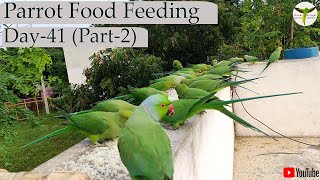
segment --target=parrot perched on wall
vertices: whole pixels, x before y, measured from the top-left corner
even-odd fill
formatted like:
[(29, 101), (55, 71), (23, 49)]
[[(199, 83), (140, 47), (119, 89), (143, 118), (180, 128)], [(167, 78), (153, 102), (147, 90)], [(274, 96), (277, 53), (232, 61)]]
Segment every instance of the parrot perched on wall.
[(114, 138), (118, 136), (120, 132), (120, 130), (123, 125), (132, 114), (133, 112), (129, 110), (121, 110), (117, 112), (111, 112), (95, 111), (84, 113), (72, 115), (73, 116), (65, 115), (69, 122), (67, 126), (63, 128), (53, 132), (34, 141), (22, 147), (23, 148), (27, 147), (34, 144), (46, 139), (59, 135), (59, 134), (71, 131), (78, 131), (90, 139), (93, 144), (101, 140)]
[[(138, 107), (136, 106), (131, 104), (125, 101), (116, 99), (107, 99), (109, 100), (105, 100), (98, 103), (91, 109), (90, 110), (86, 110), (78, 112), (71, 113), (68, 115), (73, 116), (71, 115), (86, 113), (94, 111), (112, 112), (117, 112), (121, 110), (126, 110), (133, 111)], [(64, 118), (64, 115), (60, 115), (58, 116), (54, 116), (57, 118)]]
[(303, 13), (302, 19), (303, 25), (305, 25), (307, 16), (307, 14), (313, 11), (313, 9), (314, 11), (316, 7), (311, 8), (310, 9), (308, 8), (302, 8), (304, 9), (300, 8), (296, 8), (294, 9), (301, 13)]
[(161, 82), (157, 82), (149, 85), (149, 87), (151, 87), (161, 91), (165, 91), (175, 86), (175, 84), (171, 81), (159, 81)]
[(183, 79), (185, 79), (185, 77), (176, 75), (171, 75), (167, 76), (157, 79), (151, 81), (151, 83), (159, 82), (164, 81), (171, 81), (176, 85), (180, 84)]
[(253, 64), (258, 61), (259, 61), (259, 58), (255, 57), (256, 56), (244, 55), (244, 59), (248, 62), (251, 62), (249, 63)]
[(135, 100), (136, 101), (140, 103), (150, 96), (156, 94), (160, 94), (165, 96), (168, 97), (168, 95), (164, 92), (151, 87), (145, 87), (141, 88), (132, 88), (131, 87), (130, 92), (132, 96)]
[(207, 91), (201, 89), (195, 88), (190, 88), (188, 87), (184, 84), (180, 84), (176, 86), (175, 89), (178, 95), (179, 99), (197, 99), (205, 96), (209, 94)]
[(280, 94), (264, 96), (260, 96), (249, 98), (245, 98), (232, 100), (228, 100), (224, 101), (215, 96), (213, 96), (214, 92), (200, 99), (183, 99), (172, 101), (173, 106), (175, 107), (175, 111), (176, 113), (172, 116), (165, 116), (160, 122), (172, 124), (173, 128), (177, 128), (191, 117), (196, 114), (201, 112), (207, 109), (214, 109), (219, 111), (233, 119), (235, 121), (241, 124), (246, 127), (248, 127), (252, 129), (267, 135), (267, 134), (260, 130), (244, 120), (233, 113), (224, 108), (224, 105), (239, 102), (251, 100), (265, 98), (280, 96), (284, 96), (289, 95), (298, 94), (300, 93), (294, 93)]
[(174, 60), (173, 63), (173, 67), (178, 70), (183, 68), (183, 67), (182, 63), (178, 60)]
[(265, 68), (261, 71), (260, 76), (270, 65), (278, 60), (279, 60), (281, 54), (282, 48), (283, 47), (278, 47), (270, 56), (267, 64)]
[(212, 66), (211, 65), (203, 64), (194, 64), (189, 66), (191, 67), (189, 68), (196, 69), (201, 69), (201, 71), (205, 71), (211, 68)]
[(229, 58), (228, 61), (237, 62), (242, 62), (245, 60), (243, 58), (235, 57), (231, 58)]
[(136, 110), (124, 125), (120, 133), (118, 141), (118, 148), (122, 162), (128, 170), (132, 180), (173, 180), (173, 161), (170, 141), (165, 131), (158, 121), (163, 118), (166, 114), (173, 115), (174, 109), (171, 103), (166, 96), (160, 95), (152, 95), (142, 102), (142, 103)]

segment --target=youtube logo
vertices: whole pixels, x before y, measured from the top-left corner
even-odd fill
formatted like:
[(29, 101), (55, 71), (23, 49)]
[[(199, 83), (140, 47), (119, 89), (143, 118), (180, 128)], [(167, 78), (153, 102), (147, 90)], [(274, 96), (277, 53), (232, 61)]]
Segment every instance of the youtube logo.
[(287, 178), (291, 178), (295, 177), (295, 168), (291, 167), (285, 167), (287, 168), (283, 168), (283, 177)]

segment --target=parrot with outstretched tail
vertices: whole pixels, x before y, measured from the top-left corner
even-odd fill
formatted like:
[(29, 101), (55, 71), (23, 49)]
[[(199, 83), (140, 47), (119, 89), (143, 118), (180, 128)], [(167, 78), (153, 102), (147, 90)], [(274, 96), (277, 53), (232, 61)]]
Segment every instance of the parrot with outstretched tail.
[(225, 105), (233, 103), (246, 101), (251, 100), (265, 98), (280, 96), (285, 96), (287, 95), (300, 94), (298, 93), (276, 94), (276, 95), (261, 96), (249, 98), (238, 99), (232, 100), (228, 100), (224, 101), (219, 99), (218, 97), (214, 96), (213, 97), (214, 93), (212, 93), (200, 99), (183, 99), (172, 101), (173, 106), (175, 107), (175, 111), (176, 113), (172, 116), (165, 116), (160, 122), (172, 124), (173, 128), (177, 128), (191, 117), (196, 114), (201, 112), (207, 109), (213, 109), (217, 110), (231, 118), (235, 121), (246, 127), (250, 128), (266, 135), (268, 135), (236, 115), (228, 110), (224, 107)]
[(106, 139), (110, 139), (114, 138), (118, 136), (123, 125), (128, 119), (132, 114), (133, 112), (129, 110), (123, 110), (116, 112), (111, 112), (95, 111), (84, 113), (76, 114), (71, 116), (66, 114), (65, 117), (69, 122), (67, 126), (63, 128), (53, 132), (21, 147), (24, 148), (39, 142), (46, 139), (53, 137), (66, 132), (73, 131), (78, 131), (90, 139), (92, 143), (95, 143), (102, 140)]
[(159, 81), (161, 82), (156, 82), (152, 84), (149, 85), (149, 87), (151, 87), (161, 91), (165, 91), (175, 86), (175, 84), (171, 81)]
[[(77, 112), (71, 113), (68, 115), (73, 116), (71, 115), (86, 113), (95, 111), (112, 112), (117, 112), (121, 110), (125, 110), (134, 111), (137, 106), (131, 104), (125, 101), (116, 99), (107, 99), (109, 100), (105, 100), (98, 103), (91, 109)], [(54, 116), (57, 118), (65, 118), (65, 115), (57, 115), (59, 116)]]
[(157, 79), (151, 81), (151, 83), (159, 82), (164, 81), (171, 81), (176, 85), (180, 84), (183, 79), (185, 79), (185, 77), (176, 75), (171, 75), (167, 76)]
[(278, 47), (270, 56), (266, 66), (261, 72), (260, 75), (267, 69), (270, 65), (278, 60), (279, 60), (281, 54), (282, 48), (283, 47)]
[(207, 91), (201, 89), (195, 88), (190, 88), (188, 87), (184, 84), (180, 84), (176, 86), (175, 89), (178, 95), (179, 99), (197, 99), (205, 96), (209, 94)]
[(301, 13), (303, 13), (302, 18), (303, 25), (305, 25), (307, 16), (307, 14), (315, 10), (315, 7), (311, 8), (296, 8), (294, 9)]
[(166, 96), (157, 94), (149, 97), (142, 102), (125, 124), (121, 130), (118, 140), (118, 148), (122, 162), (126, 167), (132, 180), (173, 180), (173, 164), (172, 151), (169, 139), (165, 131), (158, 121), (163, 118), (166, 114), (170, 115), (174, 115), (174, 108)]

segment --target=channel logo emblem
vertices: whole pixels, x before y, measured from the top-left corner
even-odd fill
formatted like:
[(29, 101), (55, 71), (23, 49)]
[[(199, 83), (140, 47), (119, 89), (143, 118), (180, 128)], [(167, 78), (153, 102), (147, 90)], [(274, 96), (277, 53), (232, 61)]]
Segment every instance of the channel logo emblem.
[(291, 167), (285, 167), (287, 168), (283, 168), (283, 177), (286, 178), (291, 178), (295, 177), (295, 168)]

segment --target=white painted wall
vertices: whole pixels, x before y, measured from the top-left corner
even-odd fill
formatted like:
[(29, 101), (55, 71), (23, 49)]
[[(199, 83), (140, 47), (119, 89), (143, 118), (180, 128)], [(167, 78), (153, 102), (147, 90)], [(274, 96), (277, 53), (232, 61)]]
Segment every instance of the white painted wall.
[[(271, 127), (275, 130), (285, 135), (293, 137), (314, 136), (320, 137), (320, 99), (319, 95), (320, 89), (320, 58), (315, 59), (293, 60), (287, 60), (279, 61), (270, 65), (268, 69), (260, 75), (267, 77), (254, 81), (258, 84), (250, 83), (242, 85), (263, 95), (267, 95), (292, 92), (303, 92), (303, 94), (289, 96), (255, 100), (244, 102), (244, 105), (251, 114)], [(238, 75), (248, 78), (256, 78), (267, 63), (258, 63), (253, 65), (249, 64), (243, 64), (238, 67), (251, 71), (248, 73), (241, 73)], [(240, 103), (236, 103), (234, 106), (234, 112), (241, 117), (261, 129), (272, 135), (277, 135), (272, 132), (251, 118), (243, 109)], [(237, 124), (236, 126), (236, 136), (259, 136), (263, 135)], [(241, 98), (248, 97), (257, 96), (257, 95), (241, 88), (237, 87), (237, 91)]]
[[(212, 110), (206, 110), (207, 113), (201, 116), (197, 116), (198, 120), (195, 121), (190, 132), (174, 155), (174, 169), (175, 167), (174, 179), (181, 180), (211, 180), (215, 179), (232, 180), (233, 176), (233, 166), (234, 144), (234, 121), (218, 111)], [(226, 88), (218, 93), (218, 96), (222, 99), (230, 99), (230, 89)]]

